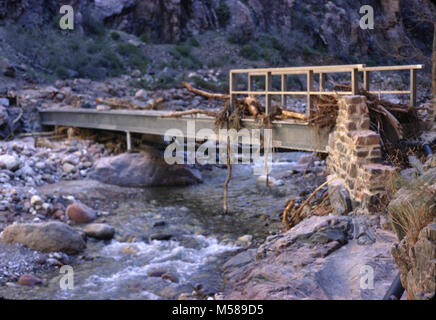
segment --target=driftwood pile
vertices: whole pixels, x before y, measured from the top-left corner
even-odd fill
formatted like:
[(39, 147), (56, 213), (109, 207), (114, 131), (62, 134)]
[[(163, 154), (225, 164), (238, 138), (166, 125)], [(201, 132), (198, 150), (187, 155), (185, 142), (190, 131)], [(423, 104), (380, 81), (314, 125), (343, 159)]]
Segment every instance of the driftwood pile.
[(230, 96), (226, 94), (217, 94), (194, 88), (188, 82), (181, 82), (189, 91), (207, 98), (210, 99), (225, 100), (224, 107), (219, 111), (215, 113), (215, 112), (197, 109), (186, 111), (171, 113), (163, 117), (176, 117), (191, 114), (203, 114), (216, 117), (216, 123), (217, 127), (222, 127), (225, 123), (229, 123), (231, 128), (240, 129), (240, 120), (243, 118), (250, 118), (259, 119), (262, 123), (266, 123), (274, 119), (294, 119), (307, 120), (307, 115), (286, 110), (277, 105), (273, 105), (269, 114), (265, 116), (265, 108), (255, 97), (251, 96), (240, 99), (236, 98), (233, 102), (234, 109), (231, 113), (230, 106)]
[[(419, 122), (416, 110), (417, 109), (405, 104), (395, 104), (388, 101), (368, 92), (364, 89), (360, 89), (357, 94), (366, 97), (371, 121), (371, 130), (379, 132), (383, 146), (387, 144), (395, 144), (404, 139), (410, 139), (416, 137), (419, 133)], [(310, 122), (322, 127), (335, 125), (338, 108), (338, 96), (314, 96), (314, 109), (311, 114)], [(352, 90), (348, 85), (337, 85), (336, 88), (346, 91)]]

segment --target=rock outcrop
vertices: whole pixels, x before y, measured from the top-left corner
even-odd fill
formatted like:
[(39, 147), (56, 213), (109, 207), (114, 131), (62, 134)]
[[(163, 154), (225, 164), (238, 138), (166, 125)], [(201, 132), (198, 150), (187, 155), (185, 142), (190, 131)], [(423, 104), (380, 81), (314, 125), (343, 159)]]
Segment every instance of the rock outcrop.
[(24, 224), (14, 224), (7, 227), (1, 234), (1, 241), (9, 243), (20, 243), (31, 249), (46, 252), (63, 252), (69, 254), (76, 254), (85, 249), (86, 245), (80, 234), (74, 229), (64, 223), (58, 222), (48, 222), (46, 223)]
[[(138, 0), (106, 1), (76, 0), (69, 3), (75, 8), (78, 24), (83, 23), (85, 12), (92, 10), (94, 18), (98, 18), (110, 27), (139, 35), (146, 34), (156, 42), (176, 42), (190, 36), (209, 30), (224, 29), (231, 33), (239, 33), (249, 39), (257, 33), (281, 33), (289, 38), (293, 46), (297, 43), (304, 44), (316, 50), (325, 50), (332, 55), (348, 56), (354, 54), (366, 55), (372, 51), (379, 51), (378, 43), (389, 41), (390, 47), (394, 49), (407, 42), (406, 35), (414, 37), (414, 45), (420, 48), (425, 46), (427, 41), (425, 33), (409, 34), (405, 25), (419, 25), (417, 16), (413, 11), (425, 9), (431, 5), (431, 1), (408, 1), (401, 4), (398, 0), (388, 1), (374, 1), (370, 4), (377, 10), (376, 24), (380, 26), (375, 33), (367, 33), (359, 27), (361, 3), (346, 1), (324, 1), (316, 0), (300, 1), (276, 0), (273, 5), (267, 0), (193, 0), (189, 1), (173, 0), (169, 1), (155, 0)], [(40, 24), (53, 18), (62, 4), (58, 1), (52, 0), (29, 4), (29, 0), (5, 0), (0, 5), (0, 19), (12, 19), (26, 25), (33, 24)]]
[(187, 185), (202, 182), (199, 173), (182, 165), (168, 165), (160, 155), (153, 151), (146, 151), (138, 153), (126, 153), (111, 157), (102, 158), (97, 161), (94, 169), (90, 174), (90, 178), (106, 183), (127, 187), (145, 187), (164, 186)]
[[(352, 217), (337, 216), (313, 217), (306, 219), (298, 225), (285, 233), (268, 237), (266, 242), (255, 252), (249, 250), (241, 253), (229, 260), (225, 266), (226, 272), (226, 277), (232, 285), (228, 289), (225, 295), (227, 299), (382, 299), (397, 272), (396, 266), (390, 253), (390, 248), (395, 239), (393, 234), (379, 228), (379, 217), (369, 217), (364, 215)], [(373, 285), (365, 282), (364, 275), (368, 272), (374, 272)]]

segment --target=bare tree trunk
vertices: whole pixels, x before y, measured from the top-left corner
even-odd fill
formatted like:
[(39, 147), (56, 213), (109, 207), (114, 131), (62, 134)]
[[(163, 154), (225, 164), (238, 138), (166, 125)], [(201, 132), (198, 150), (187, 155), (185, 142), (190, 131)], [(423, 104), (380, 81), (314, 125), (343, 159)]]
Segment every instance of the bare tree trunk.
[(436, 22), (434, 25), (433, 50), (432, 55), (432, 93), (435, 98), (436, 94)]
[(433, 39), (432, 58), (432, 101), (434, 113), (435, 116), (436, 114), (436, 23), (434, 23), (434, 35)]

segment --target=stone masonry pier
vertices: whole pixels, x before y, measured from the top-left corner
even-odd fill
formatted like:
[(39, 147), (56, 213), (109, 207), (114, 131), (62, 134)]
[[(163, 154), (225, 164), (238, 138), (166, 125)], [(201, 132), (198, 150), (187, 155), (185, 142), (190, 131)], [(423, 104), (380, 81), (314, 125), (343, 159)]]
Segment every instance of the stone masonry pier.
[(388, 175), (392, 174), (396, 169), (391, 166), (382, 165), (380, 138), (379, 134), (370, 129), (370, 120), (368, 108), (366, 102), (366, 97), (362, 96), (346, 96), (340, 98), (338, 115), (335, 129), (330, 133), (327, 149), (329, 154), (328, 159), (328, 167), (331, 174), (339, 178), (334, 184), (346, 189), (349, 196), (350, 202), (352, 209), (360, 206), (369, 213), (378, 212), (381, 204), (385, 199), (386, 195), (385, 186)]

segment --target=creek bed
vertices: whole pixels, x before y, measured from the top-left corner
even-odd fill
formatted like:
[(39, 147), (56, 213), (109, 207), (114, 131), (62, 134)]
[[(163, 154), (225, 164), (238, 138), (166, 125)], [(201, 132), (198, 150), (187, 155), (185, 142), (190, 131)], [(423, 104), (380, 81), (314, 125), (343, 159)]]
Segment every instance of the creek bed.
[[(0, 295), (6, 298), (35, 299), (177, 299), (180, 294), (192, 292), (194, 286), (207, 296), (224, 291), (225, 282), (222, 275), (222, 265), (233, 255), (249, 245), (255, 247), (269, 235), (280, 230), (280, 215), (288, 198), (300, 195), (302, 190), (313, 188), (323, 177), (281, 179), (291, 164), (300, 158), (303, 153), (275, 153), (271, 175), (277, 184), (268, 188), (254, 176), (252, 165), (234, 165), (228, 196), (229, 215), (222, 215), (223, 184), (228, 172), (215, 166), (202, 171), (204, 183), (185, 187), (163, 187), (124, 192), (119, 187), (105, 186), (106, 190), (92, 189), (92, 184), (85, 180), (74, 182), (75, 188), (69, 188), (67, 181), (57, 185), (45, 186), (47, 192), (70, 194), (90, 205), (97, 199), (117, 204), (109, 215), (102, 216), (96, 221), (112, 225), (116, 230), (116, 237), (110, 241), (89, 240), (84, 254), (88, 259), (74, 258), (71, 264), (74, 271), (74, 290), (60, 290), (60, 270), (42, 271), (36, 274), (46, 281), (41, 287), (0, 286)], [(244, 235), (252, 236), (251, 244), (237, 239)], [(168, 240), (152, 240), (156, 238)]]

